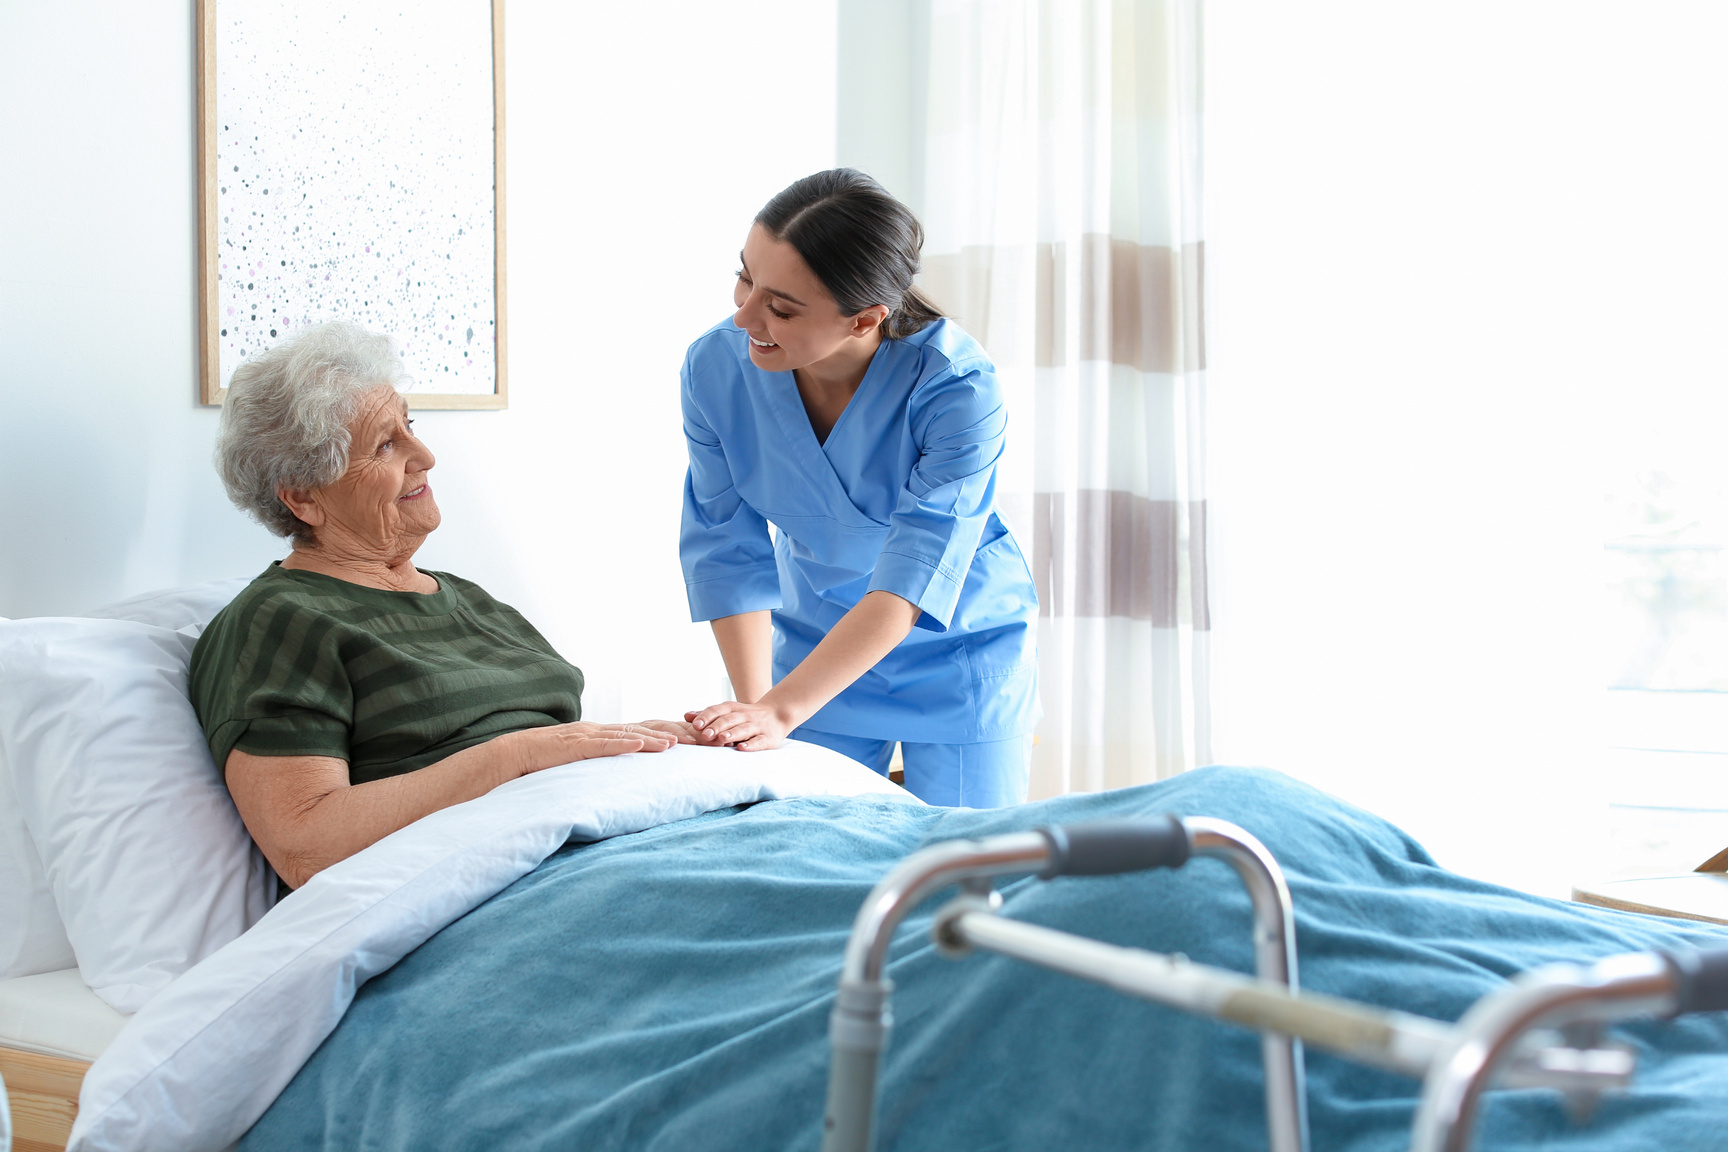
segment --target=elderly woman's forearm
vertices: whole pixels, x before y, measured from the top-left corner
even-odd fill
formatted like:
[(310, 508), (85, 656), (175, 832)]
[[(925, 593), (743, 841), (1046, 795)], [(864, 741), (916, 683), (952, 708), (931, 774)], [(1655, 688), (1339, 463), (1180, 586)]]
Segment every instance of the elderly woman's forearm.
[(231, 794), (251, 834), (277, 873), (295, 889), (317, 873), (430, 813), (477, 797), (518, 774), (516, 752), (491, 740), (417, 771), (359, 784), (349, 784), (347, 762), (326, 756), (260, 757), (236, 750), (228, 758), (226, 776)]
[(349, 784), (347, 763), (339, 758), (311, 756), (262, 757), (235, 750), (225, 765), (228, 788), (251, 834), (271, 864), (291, 887), (299, 887), (319, 872), (433, 812), (480, 797), (501, 784), (534, 771), (587, 758), (669, 747), (676, 737), (629, 726), (569, 724), (513, 732), (463, 750), (416, 771), (358, 784)]

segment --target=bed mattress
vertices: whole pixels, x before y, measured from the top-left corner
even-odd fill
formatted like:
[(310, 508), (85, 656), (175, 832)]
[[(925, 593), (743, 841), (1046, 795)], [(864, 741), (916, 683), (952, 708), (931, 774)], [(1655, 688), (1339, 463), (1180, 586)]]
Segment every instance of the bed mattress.
[(0, 1046), (77, 1060), (93, 1061), (108, 1045), (128, 1019), (96, 996), (84, 983), (77, 969), (71, 969), (0, 981)]

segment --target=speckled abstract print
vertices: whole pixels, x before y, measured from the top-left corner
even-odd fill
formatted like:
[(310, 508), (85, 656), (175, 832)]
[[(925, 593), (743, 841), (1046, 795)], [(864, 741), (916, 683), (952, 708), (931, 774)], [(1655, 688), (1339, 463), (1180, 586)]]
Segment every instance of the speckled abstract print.
[(416, 393), (484, 394), (496, 391), (492, 25), (486, 0), (417, 0), (413, 3), (222, 0), (217, 8), (217, 222), (220, 377), (224, 384), (241, 360), (306, 324), (343, 317), (397, 337)]

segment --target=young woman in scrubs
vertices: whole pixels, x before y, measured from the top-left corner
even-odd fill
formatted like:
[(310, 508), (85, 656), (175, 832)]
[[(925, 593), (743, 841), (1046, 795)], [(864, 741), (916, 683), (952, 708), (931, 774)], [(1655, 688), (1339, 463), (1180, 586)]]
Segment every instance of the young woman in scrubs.
[(916, 218), (867, 175), (839, 168), (798, 180), (763, 207), (744, 242), (734, 295), (737, 312), (691, 345), (682, 370), (682, 402), (689, 457), (680, 548), (693, 619), (711, 621), (736, 698), (686, 715), (713, 738), (748, 752), (772, 748), (788, 737), (825, 745), (886, 774), (895, 742), (901, 745), (906, 787), (931, 804), (983, 807), (1021, 802), (1026, 797), (1030, 734), (1038, 718), (1034, 586), (1020, 549), (994, 509), (995, 469), (1004, 445), (1006, 414), (993, 366), (981, 347), (913, 288), (923, 236)]

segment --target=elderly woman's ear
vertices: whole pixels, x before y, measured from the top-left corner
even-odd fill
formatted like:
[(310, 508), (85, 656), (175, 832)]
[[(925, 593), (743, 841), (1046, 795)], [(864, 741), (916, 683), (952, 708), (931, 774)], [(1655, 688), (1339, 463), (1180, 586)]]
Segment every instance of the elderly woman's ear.
[(325, 519), (324, 511), (317, 502), (313, 500), (306, 490), (281, 488), (276, 492), (277, 498), (300, 522), (314, 529), (322, 526)]

